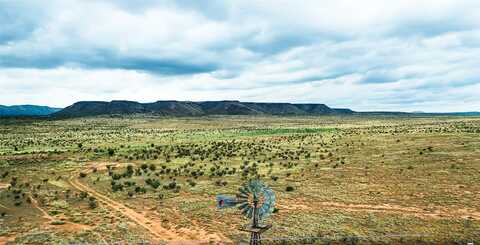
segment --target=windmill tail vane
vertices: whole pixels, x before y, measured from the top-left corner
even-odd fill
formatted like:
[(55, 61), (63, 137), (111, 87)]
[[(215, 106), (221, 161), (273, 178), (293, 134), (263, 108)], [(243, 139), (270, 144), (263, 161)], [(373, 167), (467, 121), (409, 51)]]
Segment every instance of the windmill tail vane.
[(237, 206), (240, 202), (236, 197), (229, 196), (223, 195), (219, 195), (216, 197), (217, 203), (217, 208), (221, 209), (228, 208), (233, 208)]

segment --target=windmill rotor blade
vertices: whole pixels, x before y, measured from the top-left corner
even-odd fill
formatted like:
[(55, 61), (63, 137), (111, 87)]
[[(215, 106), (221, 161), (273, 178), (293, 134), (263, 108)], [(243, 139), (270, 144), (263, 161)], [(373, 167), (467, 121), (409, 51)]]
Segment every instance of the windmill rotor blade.
[(242, 210), (242, 214), (245, 215), (247, 215), (247, 217), (249, 213), (252, 212), (252, 208), (248, 206)]
[[(253, 213), (257, 213), (259, 218), (261, 219), (268, 216), (273, 212), (275, 203), (275, 195), (273, 191), (267, 186), (263, 184), (260, 180), (256, 179), (250, 181), (246, 183), (238, 189), (238, 193), (233, 197), (221, 195), (217, 196), (217, 207), (221, 208), (236, 207), (240, 210), (242, 214), (249, 218), (252, 218)], [(257, 211), (258, 212), (254, 212), (253, 204), (251, 202), (251, 198), (258, 202)]]
[(248, 198), (248, 194), (239, 193), (235, 195), (237, 196), (235, 197), (244, 199)]
[(243, 203), (239, 205), (238, 209), (242, 210), (249, 206), (249, 204), (247, 203)]
[(237, 205), (240, 204), (248, 202), (248, 199), (238, 199), (237, 197), (236, 202)]

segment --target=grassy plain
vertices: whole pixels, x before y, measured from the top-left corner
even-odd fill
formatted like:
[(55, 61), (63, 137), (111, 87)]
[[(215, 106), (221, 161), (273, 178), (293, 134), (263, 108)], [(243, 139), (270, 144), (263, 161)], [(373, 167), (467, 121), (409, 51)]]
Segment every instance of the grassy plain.
[(201, 243), (237, 244), (248, 236), (237, 229), (248, 222), (237, 210), (219, 210), (215, 208), (215, 195), (220, 194), (235, 194), (238, 187), (248, 179), (259, 178), (275, 191), (277, 198), (276, 212), (263, 222), (274, 224), (273, 228), (265, 234), (266, 244), (402, 244), (463, 244), (474, 241), (480, 244), (480, 117), (261, 117), (231, 116), (192, 118), (133, 117), (105, 117), (58, 120), (0, 119), (0, 244), (61, 244), (82, 242), (108, 244), (118, 242), (136, 244), (140, 242), (184, 244)]

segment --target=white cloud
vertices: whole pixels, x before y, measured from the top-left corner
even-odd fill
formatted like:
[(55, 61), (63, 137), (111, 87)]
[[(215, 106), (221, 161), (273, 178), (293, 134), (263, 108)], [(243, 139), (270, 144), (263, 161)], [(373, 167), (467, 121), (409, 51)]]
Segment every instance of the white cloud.
[(257, 1), (242, 0), (222, 1), (128, 1), (84, 1), (76, 0), (26, 1), (0, 2), (0, 104), (16, 104), (29, 103), (66, 106), (78, 100), (101, 100), (124, 99), (143, 101), (153, 101), (161, 99), (198, 100), (233, 99), (263, 101), (316, 102), (359, 110), (479, 110), (480, 95), (478, 71), (480, 51), (480, 3), (476, 0), (364, 1), (333, 0), (321, 1), (289, 1), (285, 0)]

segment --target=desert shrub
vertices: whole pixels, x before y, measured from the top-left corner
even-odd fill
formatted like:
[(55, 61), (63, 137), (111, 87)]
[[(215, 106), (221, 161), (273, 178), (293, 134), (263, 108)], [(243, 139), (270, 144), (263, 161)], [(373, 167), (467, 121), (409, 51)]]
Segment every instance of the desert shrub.
[(196, 186), (196, 182), (192, 180), (188, 179), (187, 178), (187, 182), (191, 187), (195, 187)]
[(134, 193), (132, 191), (128, 191), (127, 195), (131, 198), (132, 196), (133, 198)]
[(112, 189), (113, 192), (122, 191), (123, 189), (123, 184), (121, 183), (113, 182), (111, 183)]
[(146, 189), (144, 187), (136, 186), (135, 188), (135, 192), (138, 193), (146, 193)]
[(227, 181), (217, 180), (216, 182), (215, 180), (215, 185), (218, 186), (225, 186), (229, 183)]
[(12, 177), (10, 183), (11, 186), (14, 187), (16, 186), (17, 182), (17, 177)]
[(135, 175), (137, 176), (141, 176), (142, 174), (141, 170), (140, 169), (136, 169), (135, 171)]
[(80, 178), (85, 178), (87, 175), (88, 174), (84, 172), (80, 172), (79, 175)]
[(163, 186), (164, 189), (171, 190), (175, 189), (177, 186), (177, 182), (176, 184), (175, 180), (172, 181), (166, 185)]
[(54, 225), (62, 225), (66, 223), (65, 221), (57, 220), (53, 221), (49, 224)]
[(294, 187), (290, 186), (287, 186), (285, 190), (288, 192), (290, 192), (294, 191)]
[(136, 183), (132, 181), (126, 181), (122, 184), (124, 184), (124, 186), (130, 187), (136, 185)]
[(90, 199), (89, 202), (89, 206), (91, 209), (95, 209), (98, 205), (96, 200), (94, 199)]
[(113, 156), (115, 154), (115, 150), (112, 148), (108, 148), (108, 150), (107, 151), (109, 156)]
[(8, 176), (9, 172), (7, 171), (5, 171), (1, 176), (1, 178), (4, 178)]
[(57, 200), (50, 203), (51, 206), (56, 208), (57, 209), (66, 209), (70, 206), (69, 205), (66, 201), (62, 200)]
[(88, 193), (83, 191), (79, 193), (81, 194), (79, 195), (80, 199), (85, 199), (88, 195)]
[(122, 178), (123, 176), (124, 175), (113, 173), (115, 174), (111, 174), (113, 175), (111, 176), (113, 180), (118, 180)]
[(149, 179), (151, 178), (145, 180), (146, 184), (150, 185), (152, 188), (156, 189), (162, 184), (158, 181), (160, 180), (154, 179)]

